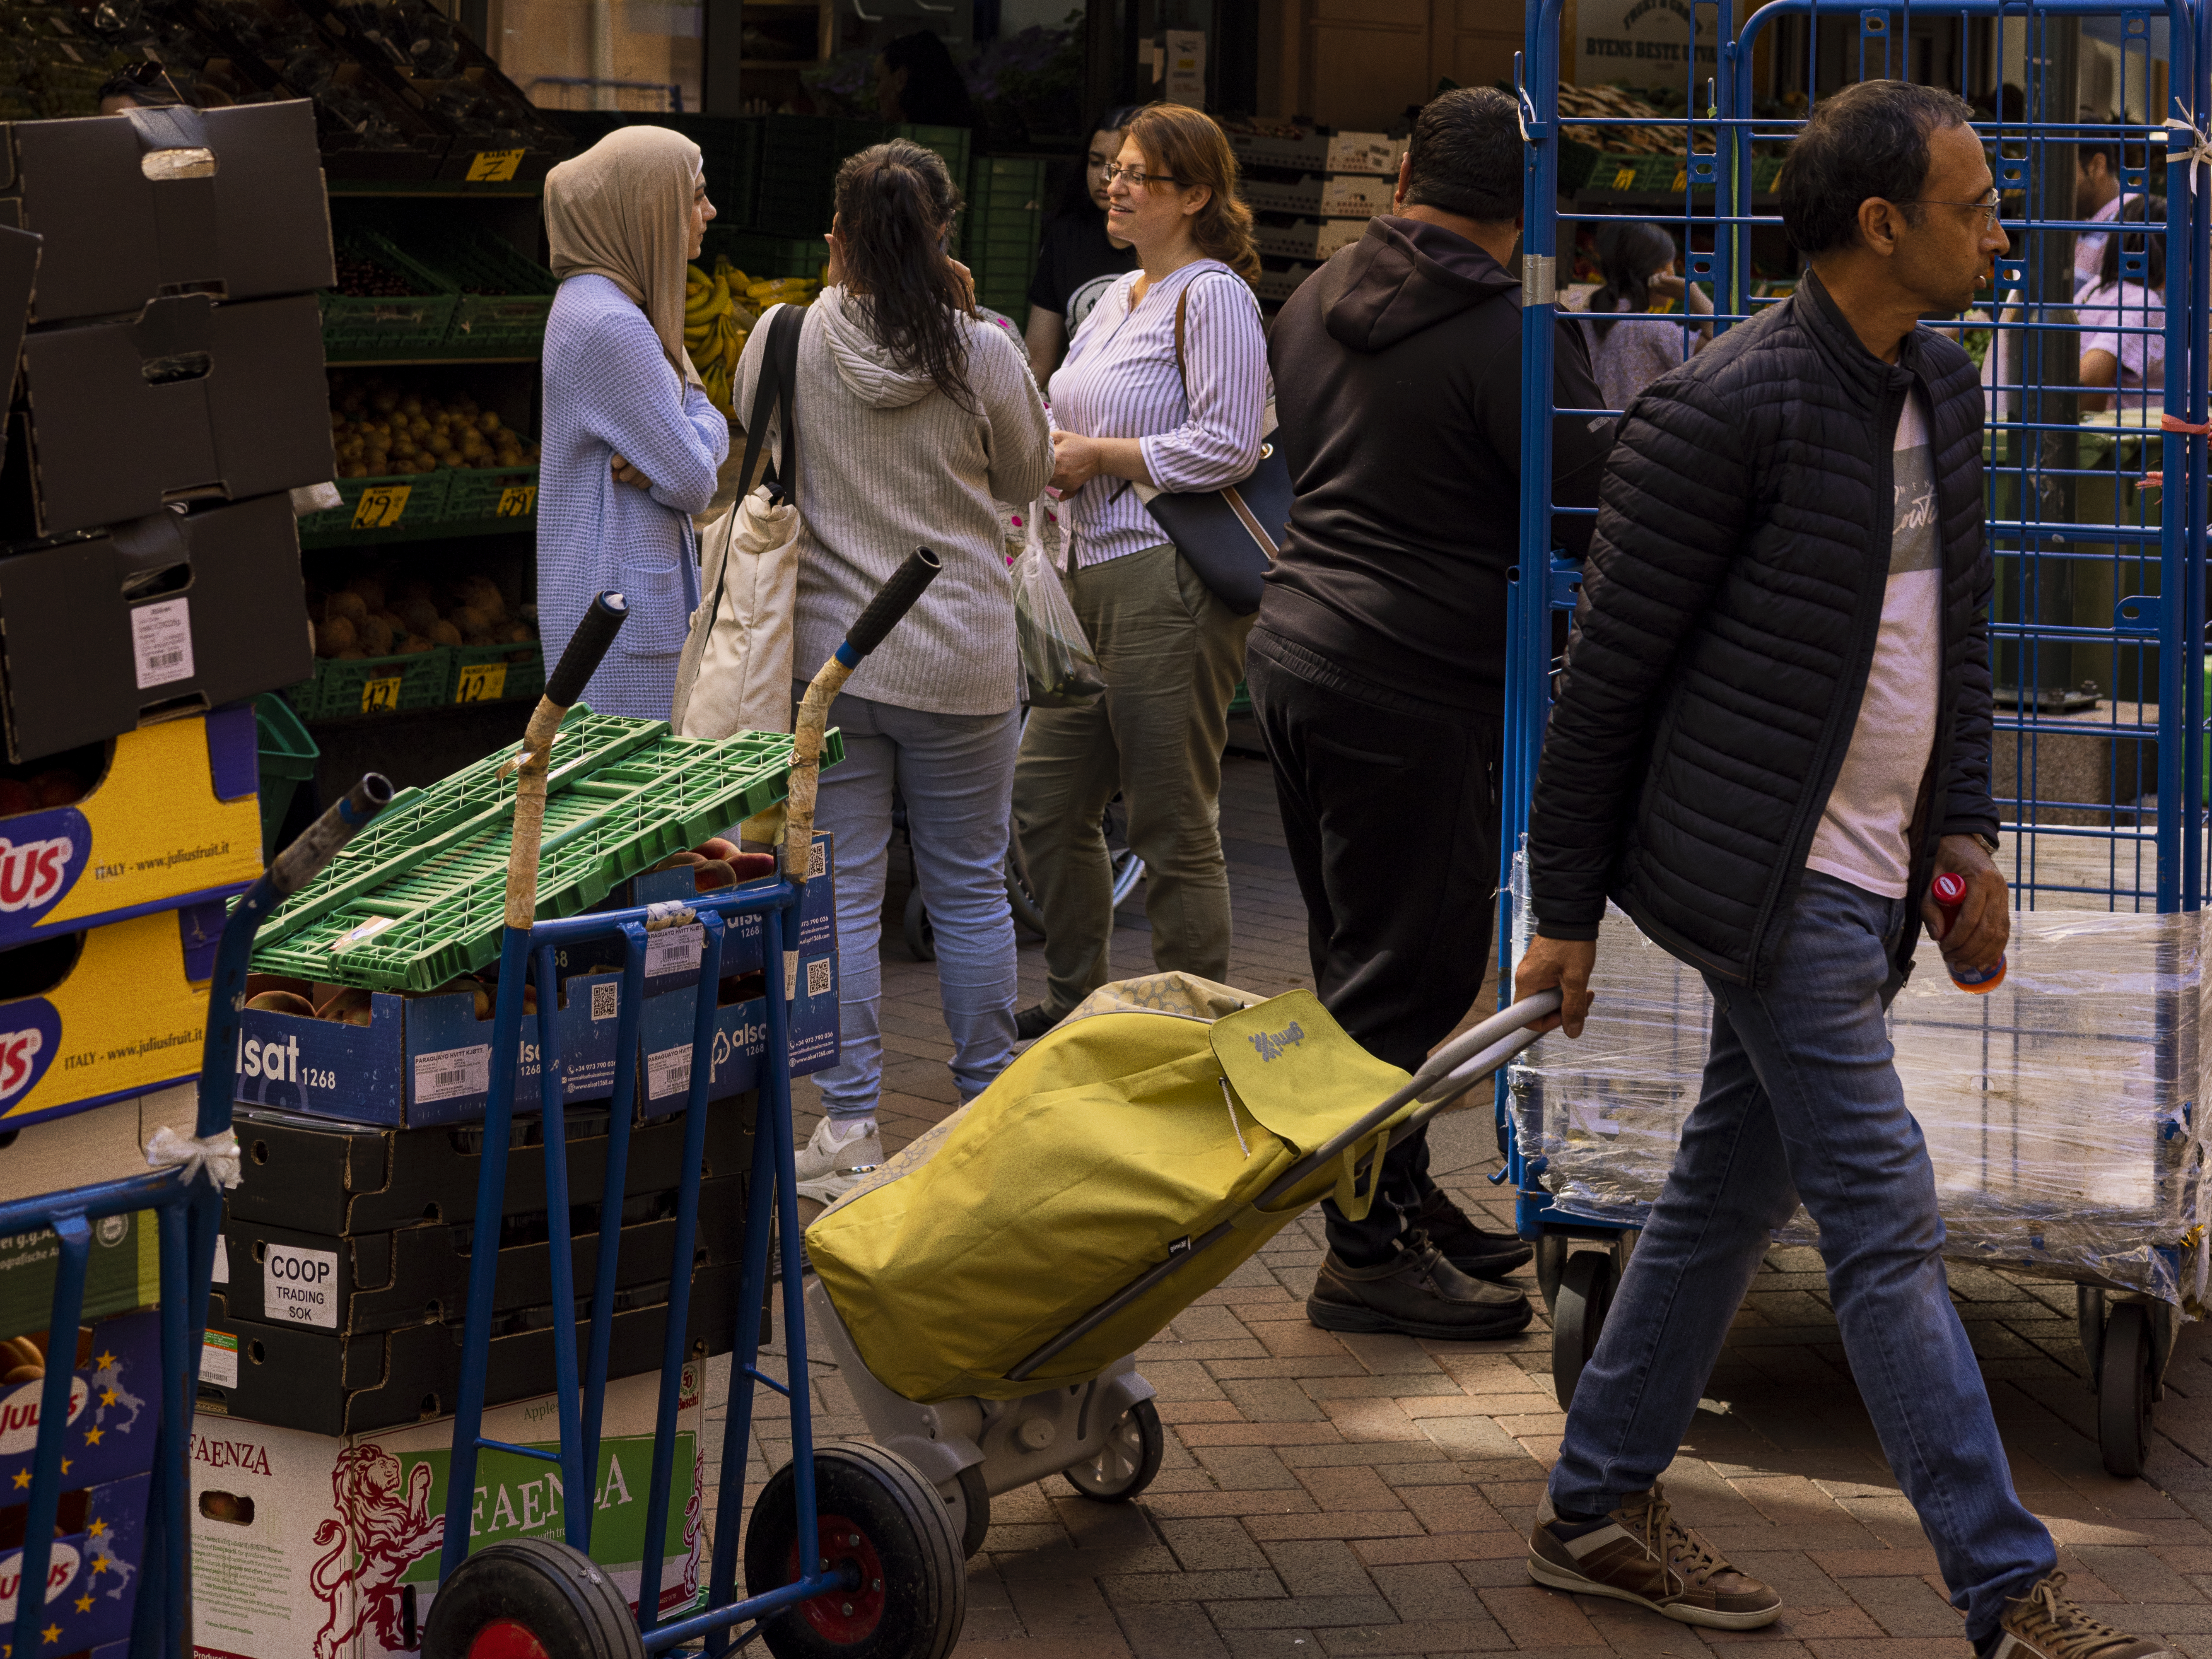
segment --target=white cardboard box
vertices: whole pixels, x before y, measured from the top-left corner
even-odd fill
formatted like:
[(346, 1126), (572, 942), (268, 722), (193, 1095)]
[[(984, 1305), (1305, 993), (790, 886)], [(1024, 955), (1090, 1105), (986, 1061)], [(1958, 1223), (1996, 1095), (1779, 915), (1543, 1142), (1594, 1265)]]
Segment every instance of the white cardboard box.
[[(442, 1539), (451, 1418), (338, 1439), (201, 1413), (195, 1419), (191, 1444), (194, 1651), (197, 1659), (375, 1659), (405, 1652), (410, 1591), (416, 1642), (431, 1604)], [(659, 1376), (648, 1373), (608, 1384), (592, 1553), (635, 1604), (649, 1481)], [(702, 1499), (701, 1364), (686, 1364), (662, 1579), (662, 1619), (690, 1612), (702, 1598), (706, 1545)], [(488, 1451), (480, 1455), (471, 1547), (507, 1539), (562, 1536), (562, 1492), (557, 1472), (541, 1461)], [(486, 1411), (483, 1434), (515, 1444), (554, 1447), (554, 1400), (547, 1396)]]

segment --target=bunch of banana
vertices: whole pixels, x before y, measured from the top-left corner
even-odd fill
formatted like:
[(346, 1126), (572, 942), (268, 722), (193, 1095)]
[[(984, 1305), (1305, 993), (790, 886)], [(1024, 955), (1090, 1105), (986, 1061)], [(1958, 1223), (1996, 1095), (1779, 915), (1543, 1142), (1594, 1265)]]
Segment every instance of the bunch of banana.
[(726, 259), (718, 259), (713, 276), (694, 265), (687, 266), (684, 340), (688, 354), (700, 374), (711, 402), (726, 415), (731, 412), (734, 375), (755, 313), (733, 298), (732, 276), (742, 288), (744, 273), (734, 271)]
[[(763, 311), (775, 304), (789, 303), (802, 307), (808, 305), (818, 295), (820, 284), (817, 277), (782, 277), (744, 283), (743, 290), (746, 299)], [(742, 280), (744, 273), (736, 273), (737, 279)]]

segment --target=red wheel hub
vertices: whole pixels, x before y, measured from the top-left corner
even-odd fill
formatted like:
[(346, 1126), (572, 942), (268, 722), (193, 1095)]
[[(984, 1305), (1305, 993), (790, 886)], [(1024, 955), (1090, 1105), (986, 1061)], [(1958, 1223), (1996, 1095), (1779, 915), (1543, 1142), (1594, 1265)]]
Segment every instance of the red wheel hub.
[[(825, 1641), (842, 1646), (856, 1644), (872, 1635), (882, 1620), (885, 1600), (884, 1570), (872, 1541), (859, 1526), (842, 1516), (823, 1515), (818, 1518), (818, 1543), (815, 1559), (817, 1571), (831, 1573), (848, 1567), (857, 1582), (850, 1589), (834, 1589), (799, 1604), (799, 1611)], [(795, 1541), (787, 1558), (788, 1583), (796, 1583), (804, 1576), (799, 1547)], [(509, 1659), (508, 1655), (477, 1655), (472, 1650), (469, 1659)], [(519, 1650), (511, 1659), (529, 1659)]]
[(548, 1650), (529, 1627), (511, 1618), (501, 1618), (481, 1628), (472, 1638), (467, 1651), (467, 1659), (550, 1659)]

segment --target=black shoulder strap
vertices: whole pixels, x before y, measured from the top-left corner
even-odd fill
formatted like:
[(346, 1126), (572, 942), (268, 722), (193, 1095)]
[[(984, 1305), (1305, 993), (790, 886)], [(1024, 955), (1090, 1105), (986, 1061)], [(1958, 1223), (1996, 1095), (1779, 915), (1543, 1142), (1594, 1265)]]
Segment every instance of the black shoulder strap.
[(805, 315), (802, 308), (786, 303), (776, 307), (769, 322), (769, 330), (747, 427), (747, 440), (739, 475), (741, 483), (749, 488), (763, 446), (772, 405), (776, 412), (780, 431), (781, 459), (772, 462), (769, 478), (772, 495), (795, 505), (799, 483), (799, 441), (793, 411), (799, 349)]

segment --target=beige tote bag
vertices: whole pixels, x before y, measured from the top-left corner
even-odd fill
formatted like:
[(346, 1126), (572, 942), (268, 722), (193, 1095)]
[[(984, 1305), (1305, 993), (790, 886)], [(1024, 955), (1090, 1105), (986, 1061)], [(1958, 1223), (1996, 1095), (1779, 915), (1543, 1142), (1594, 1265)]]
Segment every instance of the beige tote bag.
[(779, 428), (781, 459), (763, 483), (742, 496), (702, 538), (701, 606), (691, 615), (672, 703), (671, 726), (680, 737), (720, 739), (743, 729), (789, 732), (800, 515), (797, 502), (797, 436), (791, 403), (803, 311), (780, 305), (759, 325), (769, 328), (739, 478), (750, 478), (773, 417)]

